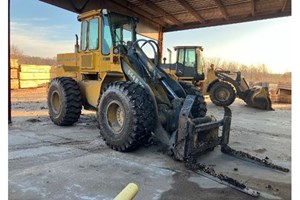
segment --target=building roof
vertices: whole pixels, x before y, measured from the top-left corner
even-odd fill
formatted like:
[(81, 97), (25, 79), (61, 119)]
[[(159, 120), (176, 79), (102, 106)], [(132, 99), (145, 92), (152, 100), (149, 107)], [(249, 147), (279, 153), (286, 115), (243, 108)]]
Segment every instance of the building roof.
[(138, 17), (159, 28), (162, 32), (166, 32), (213, 26), (228, 24), (251, 21), (272, 18), (287, 16), (291, 16), (291, 0), (63, 0), (39, 0), (48, 3), (73, 12), (80, 13), (95, 9), (107, 8), (113, 11), (132, 15)]

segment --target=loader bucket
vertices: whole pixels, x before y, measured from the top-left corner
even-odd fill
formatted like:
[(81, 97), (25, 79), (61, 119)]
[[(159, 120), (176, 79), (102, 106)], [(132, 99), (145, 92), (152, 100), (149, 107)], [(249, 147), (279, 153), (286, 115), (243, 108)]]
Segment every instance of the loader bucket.
[(247, 91), (246, 92), (248, 93), (245, 98), (246, 99), (243, 99), (249, 106), (265, 110), (274, 110), (272, 107), (272, 103), (269, 94), (268, 87), (256, 86), (255, 86)]

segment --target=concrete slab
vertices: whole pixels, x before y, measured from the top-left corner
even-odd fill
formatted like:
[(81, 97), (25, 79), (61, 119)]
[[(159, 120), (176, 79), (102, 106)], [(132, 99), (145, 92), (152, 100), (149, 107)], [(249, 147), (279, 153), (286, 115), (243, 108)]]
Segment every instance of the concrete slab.
[[(70, 127), (60, 127), (53, 125), (48, 116), (34, 110), (40, 107), (47, 107), (45, 101), (19, 103), (15, 105), (23, 108), (25, 112), (19, 112), (18, 116), (13, 117), (13, 123), (9, 128), (9, 199), (37, 199), (42, 200), (59, 199), (113, 199), (128, 183), (133, 182), (139, 185), (140, 190), (135, 200), (154, 199), (170, 199), (174, 200), (189, 199), (232, 199), (249, 200), (253, 198), (204, 177), (185, 168), (183, 163), (177, 162), (168, 157), (160, 145), (153, 145), (149, 147), (143, 147), (132, 153), (122, 153), (114, 151), (107, 147), (99, 135), (95, 115), (89, 112), (84, 112), (78, 123)], [(277, 110), (270, 112), (262, 111), (244, 106), (243, 101), (236, 101), (231, 107), (233, 114), (232, 127), (230, 139), (230, 146), (242, 150), (263, 158), (267, 156), (274, 162), (289, 168), (291, 167), (291, 108), (281, 108), (279, 104)], [(200, 162), (214, 167), (216, 171), (221, 172), (234, 178), (261, 192), (259, 199), (291, 199), (291, 173), (283, 173), (272, 170), (230, 157), (221, 153), (219, 146), (213, 151), (198, 158)], [(215, 106), (208, 102), (208, 111), (220, 118), (223, 114), (223, 109)], [(238, 171), (233, 170), (238, 167)]]

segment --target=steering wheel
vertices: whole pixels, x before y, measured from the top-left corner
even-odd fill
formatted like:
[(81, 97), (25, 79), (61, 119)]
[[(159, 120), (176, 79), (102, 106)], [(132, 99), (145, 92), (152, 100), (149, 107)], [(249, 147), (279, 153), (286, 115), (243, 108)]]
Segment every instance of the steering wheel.
[[(148, 44), (152, 47), (154, 54), (154, 63), (157, 67), (159, 63), (160, 58), (159, 60), (159, 47), (157, 43), (153, 40), (139, 39), (140, 40), (136, 40), (129, 49), (133, 48), (137, 48), (137, 47), (141, 49), (147, 44)], [(143, 43), (140, 47), (139, 42), (143, 42)], [(145, 54), (148, 58), (149, 59), (151, 60), (146, 54)]]

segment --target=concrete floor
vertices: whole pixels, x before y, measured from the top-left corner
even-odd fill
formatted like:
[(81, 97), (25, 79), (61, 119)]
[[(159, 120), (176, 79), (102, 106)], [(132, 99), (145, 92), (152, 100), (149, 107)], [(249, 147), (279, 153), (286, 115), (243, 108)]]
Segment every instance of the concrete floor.
[[(80, 199), (84, 200), (113, 199), (130, 181), (138, 184), (140, 190), (135, 200), (159, 199), (256, 199), (186, 169), (182, 163), (173, 160), (165, 154), (164, 150), (158, 144), (147, 147), (143, 147), (133, 153), (122, 153), (114, 151), (107, 147), (100, 136), (94, 113), (85, 111), (78, 122), (72, 127), (59, 127), (54, 125), (47, 115), (47, 106), (43, 98), (36, 101), (15, 98), (13, 105), (13, 122), (9, 127), (9, 199), (33, 200), (38, 199)], [(275, 163), (286, 167), (291, 168), (291, 107), (287, 105), (274, 105), (276, 111), (262, 111), (247, 107), (238, 99), (231, 107), (233, 114), (230, 146), (263, 158), (267, 156)], [(276, 171), (259, 166), (222, 154), (218, 146), (214, 151), (202, 156), (199, 160), (208, 165), (214, 166), (215, 170), (237, 179), (252, 188), (261, 192), (259, 199), (291, 199), (291, 173), (285, 173)], [(220, 118), (223, 113), (222, 109), (213, 105), (208, 101), (208, 112)], [(238, 171), (233, 170), (238, 167)]]

